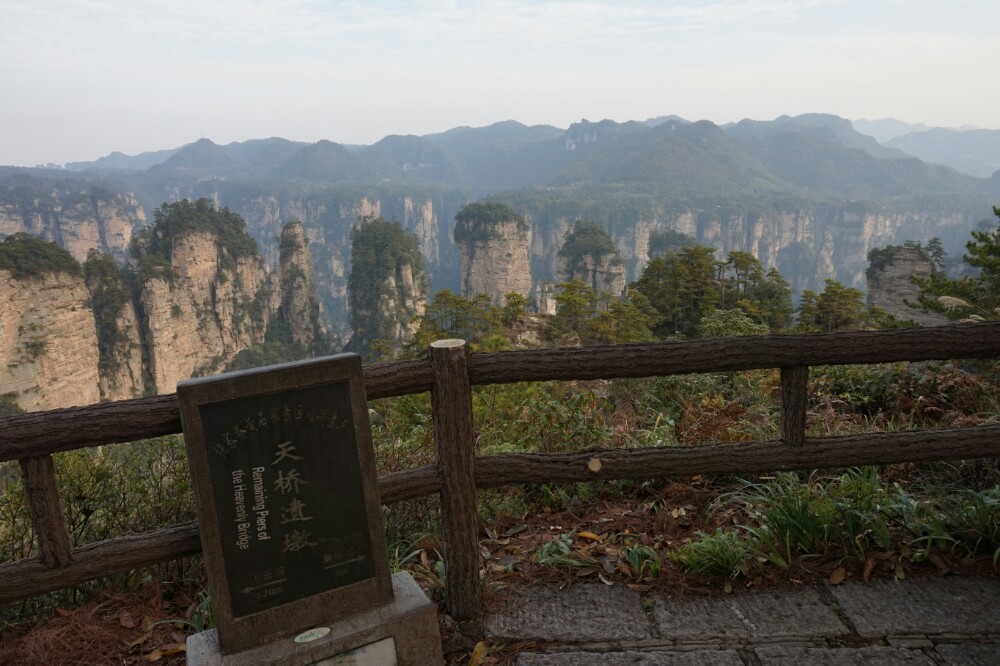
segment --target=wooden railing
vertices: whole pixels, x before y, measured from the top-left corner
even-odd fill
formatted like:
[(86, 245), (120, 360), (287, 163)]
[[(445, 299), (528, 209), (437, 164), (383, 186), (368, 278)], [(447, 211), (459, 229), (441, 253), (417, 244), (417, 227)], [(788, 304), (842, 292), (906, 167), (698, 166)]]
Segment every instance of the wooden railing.
[[(384, 505), (440, 492), (442, 503), (442, 533), (447, 564), (446, 596), (449, 612), (460, 619), (474, 616), (479, 610), (479, 555), (475, 489), (516, 484), (640, 478), (720, 473), (747, 473), (891, 463), (936, 461), (1000, 455), (1000, 426), (816, 438), (806, 438), (806, 387), (810, 366), (1000, 357), (1000, 323), (889, 331), (756, 337), (472, 354), (460, 340), (434, 343), (426, 360), (374, 364), (365, 368), (366, 397), (373, 399), (431, 391), (437, 463), (380, 477), (379, 490)], [(761, 369), (781, 368), (781, 440), (624, 450), (598, 449), (572, 453), (527, 453), (475, 457), (470, 386), (528, 381), (608, 379)], [(0, 461), (20, 460), (40, 555), (0, 566), (0, 604), (200, 552), (201, 546), (195, 522), (72, 548), (56, 487), (51, 455), (56, 452), (180, 433), (179, 405), (174, 394), (0, 418)]]

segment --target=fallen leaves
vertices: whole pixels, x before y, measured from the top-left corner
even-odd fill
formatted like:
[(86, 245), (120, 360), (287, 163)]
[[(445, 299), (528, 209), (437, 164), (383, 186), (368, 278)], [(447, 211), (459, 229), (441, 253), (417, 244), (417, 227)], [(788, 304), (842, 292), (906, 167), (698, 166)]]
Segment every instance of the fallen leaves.
[(483, 666), (483, 665), (488, 654), (488, 647), (486, 641), (481, 641), (477, 643), (472, 652), (467, 666)]
[(186, 652), (186, 646), (183, 644), (169, 644), (155, 649), (143, 656), (143, 660), (149, 662), (155, 662), (167, 657), (182, 654)]
[(869, 582), (871, 575), (876, 565), (876, 559), (869, 557), (866, 561), (863, 570), (863, 579), (865, 583)]

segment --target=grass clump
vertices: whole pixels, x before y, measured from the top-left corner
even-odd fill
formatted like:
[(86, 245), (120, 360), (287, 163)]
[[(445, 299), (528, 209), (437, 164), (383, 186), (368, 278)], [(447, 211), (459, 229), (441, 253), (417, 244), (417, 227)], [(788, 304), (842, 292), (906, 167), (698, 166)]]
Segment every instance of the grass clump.
[(722, 578), (735, 578), (746, 571), (746, 560), (751, 547), (738, 533), (717, 528), (714, 532), (708, 533), (701, 531), (696, 532), (696, 538), (681, 546), (672, 556), (677, 561), (693, 572), (704, 575)]

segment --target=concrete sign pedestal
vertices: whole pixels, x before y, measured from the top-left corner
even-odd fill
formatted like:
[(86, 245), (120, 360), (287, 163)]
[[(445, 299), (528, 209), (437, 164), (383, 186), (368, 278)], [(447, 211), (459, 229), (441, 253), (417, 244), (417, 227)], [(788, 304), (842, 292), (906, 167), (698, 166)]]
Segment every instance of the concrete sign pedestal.
[(213, 629), (189, 637), (187, 643), (187, 665), (192, 666), (252, 666), (261, 665), (290, 666), (425, 666), (443, 663), (443, 657), (436, 608), (408, 573), (397, 573), (392, 576), (394, 598), (391, 603), (276, 641), (239, 652), (223, 655), (220, 649), (217, 632)]

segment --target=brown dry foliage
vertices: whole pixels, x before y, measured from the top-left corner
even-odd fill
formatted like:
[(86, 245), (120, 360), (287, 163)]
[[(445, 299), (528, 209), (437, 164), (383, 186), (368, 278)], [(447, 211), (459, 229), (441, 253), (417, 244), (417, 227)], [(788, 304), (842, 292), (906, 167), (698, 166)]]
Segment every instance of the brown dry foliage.
[(117, 593), (103, 592), (97, 598), (80, 607), (71, 609), (56, 608), (51, 615), (31, 625), (7, 626), (0, 634), (0, 664), (75, 666), (91, 666), (95, 664), (184, 664), (185, 656), (182, 646), (190, 629), (180, 629), (171, 623), (156, 623), (183, 617), (190, 598), (184, 594), (172, 601), (166, 601), (158, 588), (146, 588)]

